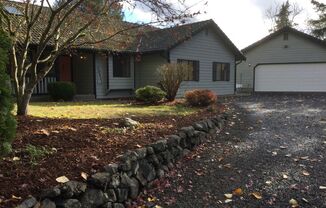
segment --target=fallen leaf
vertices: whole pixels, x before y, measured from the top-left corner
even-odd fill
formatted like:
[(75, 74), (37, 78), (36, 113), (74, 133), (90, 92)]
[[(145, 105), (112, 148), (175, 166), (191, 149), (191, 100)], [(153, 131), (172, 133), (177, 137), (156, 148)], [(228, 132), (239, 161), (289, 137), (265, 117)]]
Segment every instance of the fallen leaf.
[(148, 197), (147, 201), (150, 202), (155, 202), (156, 201), (156, 197)]
[(23, 198), (13, 195), (12, 194), (12, 199), (19, 200), (21, 200)]
[(305, 160), (309, 159), (309, 156), (303, 156), (305, 157), (300, 157), (301, 160)]
[(297, 201), (298, 200), (292, 199), (289, 201), (289, 203), (293, 208), (298, 207), (299, 207), (299, 205)]
[(13, 157), (13, 159), (11, 160), (16, 161), (20, 161), (20, 158), (18, 157)]
[(56, 181), (59, 183), (65, 183), (69, 181), (69, 180), (66, 176), (63, 176), (56, 178)]
[(250, 194), (255, 197), (255, 198), (259, 200), (263, 198), (262, 197), (261, 193), (257, 192), (254, 192)]
[(233, 201), (232, 199), (227, 199), (226, 198), (225, 203), (229, 203)]
[(229, 194), (228, 192), (228, 194), (224, 194), (224, 195), (227, 199), (231, 199), (233, 196), (233, 194)]
[(304, 203), (309, 203), (309, 201), (307, 199), (303, 198), (302, 197), (302, 201), (306, 202)]
[(272, 181), (266, 181), (265, 183), (268, 185), (272, 184)]
[(81, 172), (81, 177), (85, 180), (89, 179), (88, 178), (88, 174), (84, 172)]
[(305, 176), (310, 176), (310, 173), (305, 170), (301, 173)]
[(57, 134), (60, 133), (59, 131), (55, 130), (53, 131), (50, 132)]
[(240, 196), (244, 195), (243, 194), (243, 190), (240, 188), (238, 188), (233, 191), (233, 195)]
[(50, 134), (46, 129), (42, 129), (41, 131), (40, 129), (40, 133), (47, 136), (50, 136)]
[(184, 190), (185, 189), (181, 186), (178, 186), (177, 191), (177, 193), (182, 193)]

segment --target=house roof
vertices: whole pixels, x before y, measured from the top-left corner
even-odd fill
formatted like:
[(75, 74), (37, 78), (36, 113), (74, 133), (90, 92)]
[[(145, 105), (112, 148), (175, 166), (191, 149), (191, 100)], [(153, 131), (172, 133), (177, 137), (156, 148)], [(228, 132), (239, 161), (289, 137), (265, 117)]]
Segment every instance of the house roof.
[(285, 32), (294, 34), (299, 36), (312, 42), (324, 47), (326, 47), (326, 42), (322, 40), (310, 35), (295, 29), (287, 26), (287, 27), (282, 28), (275, 32), (252, 44), (241, 50), (244, 53), (246, 53), (267, 42), (280, 35), (281, 34), (285, 33)]
[(229, 48), (236, 56), (237, 60), (241, 60), (245, 59), (244, 55), (242, 54), (232, 42), (218, 26), (213, 20), (207, 20), (205, 21), (198, 22), (162, 29), (158, 29), (153, 31), (149, 31), (143, 34), (138, 41), (138, 46), (137, 50), (141, 52), (156, 51), (165, 50), (169, 50), (188, 40), (193, 36), (207, 28), (213, 29), (218, 36), (223, 40), (227, 48)]
[[(242, 60), (246, 58), (244, 56), (212, 19), (204, 21), (181, 25), (163, 29), (150, 27), (137, 27), (141, 25), (127, 22), (123, 22), (117, 26), (115, 22), (111, 21), (101, 21), (100, 26), (98, 24), (96, 29), (92, 28), (85, 32), (85, 35), (79, 42), (91, 42), (92, 39), (104, 39), (108, 34), (113, 33), (111, 28), (118, 27), (118, 29), (124, 29), (133, 28), (115, 36), (111, 39), (95, 44), (88, 44), (78, 45), (78, 41), (75, 47), (81, 49), (98, 50), (102, 50), (114, 52), (135, 52), (144, 53), (156, 51), (164, 51), (169, 50), (186, 41), (198, 33), (207, 28), (212, 28), (223, 41), (226, 47), (232, 51), (236, 57), (237, 60)], [(39, 41), (43, 31), (46, 26), (43, 22), (36, 23), (37, 25), (31, 33), (32, 37), (31, 43), (36, 45)], [(24, 3), (10, 1), (6, 1), (5, 5), (11, 6), (17, 9), (17, 11), (24, 12)], [(74, 25), (69, 25), (63, 30), (68, 35), (72, 32), (77, 31), (78, 24), (83, 24), (75, 19)], [(49, 12), (48, 8), (44, 7), (45, 17), (47, 12)], [(19, 18), (24, 18), (21, 16), (14, 16), (19, 23)], [(66, 34), (62, 34), (63, 38)], [(50, 45), (54, 43), (50, 41)], [(82, 21), (79, 17), (79, 21)]]

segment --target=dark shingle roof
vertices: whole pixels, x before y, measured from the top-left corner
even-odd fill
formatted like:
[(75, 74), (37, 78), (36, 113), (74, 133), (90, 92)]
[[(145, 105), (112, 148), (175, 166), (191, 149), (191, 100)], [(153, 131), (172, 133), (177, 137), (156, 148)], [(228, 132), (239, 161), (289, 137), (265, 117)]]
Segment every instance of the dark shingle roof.
[(326, 47), (326, 42), (322, 40), (305, 33), (297, 30), (293, 28), (289, 27), (284, 27), (277, 31), (252, 44), (241, 50), (244, 53), (246, 53), (261, 45), (278, 36), (279, 35), (287, 32), (288, 33), (292, 33), (297, 35), (312, 42), (322, 46)]
[[(116, 52), (135, 52), (144, 53), (148, 52), (169, 50), (181, 43), (186, 41), (199, 32), (207, 28), (212, 28), (216, 33), (224, 42), (227, 48), (229, 48), (236, 56), (237, 60), (242, 60), (246, 58), (243, 55), (224, 33), (215, 23), (213, 20), (207, 20), (205, 21), (197, 22), (189, 24), (174, 26), (174, 27), (162, 29), (150, 27), (137, 27), (137, 24), (125, 22), (121, 23), (118, 29), (131, 28), (135, 28), (115, 36), (114, 38), (95, 44), (86, 44), (80, 45), (76, 44), (75, 48), (94, 50), (102, 50)], [(111, 33), (110, 28), (117, 27), (114, 21), (101, 21), (101, 26), (97, 25), (97, 28), (90, 28), (84, 33), (86, 34), (80, 41), (90, 41), (96, 39), (104, 39), (107, 35)], [(46, 26), (43, 22), (39, 22), (32, 32), (32, 44), (38, 44), (42, 32)], [(23, 12), (24, 4), (22, 3), (10, 1), (6, 1), (6, 5), (12, 6)], [(63, 30), (67, 35), (77, 30), (78, 26), (78, 22), (75, 22), (76, 27), (73, 25), (68, 25), (68, 27)], [(45, 7), (43, 12), (46, 13), (50, 11)], [(20, 18), (24, 18), (21, 16), (16, 16), (18, 23)]]
[(205, 20), (207, 21), (196, 22), (194, 23), (177, 26), (171, 28), (161, 29), (156, 30), (147, 32), (139, 39), (138, 46), (137, 50), (141, 52), (158, 51), (163, 50), (167, 50), (171, 49), (184, 42), (188, 40), (193, 36), (207, 28), (212, 28), (216, 33), (224, 42), (227, 48), (228, 48), (234, 53), (237, 58), (241, 60), (245, 58), (243, 55), (231, 41), (224, 33), (216, 24), (213, 20)]

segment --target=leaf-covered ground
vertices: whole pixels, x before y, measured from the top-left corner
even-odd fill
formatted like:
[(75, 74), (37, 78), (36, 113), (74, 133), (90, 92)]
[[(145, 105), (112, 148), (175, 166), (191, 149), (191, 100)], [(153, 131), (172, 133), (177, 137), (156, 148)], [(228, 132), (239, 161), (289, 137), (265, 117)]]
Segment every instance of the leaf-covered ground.
[[(144, 116), (128, 115), (142, 124), (134, 130), (121, 128), (120, 124), (123, 118), (97, 119), (80, 119), (46, 118), (30, 117), (18, 119), (18, 132), (17, 137), (13, 144), (14, 152), (10, 155), (4, 158), (0, 158), (0, 208), (7, 208), (12, 207), (30, 194), (38, 194), (42, 189), (59, 184), (55, 179), (66, 180), (65, 177), (71, 180), (83, 180), (85, 174), (91, 174), (102, 169), (105, 166), (115, 161), (117, 156), (129, 150), (138, 148), (158, 140), (167, 135), (173, 134), (182, 127), (192, 125), (195, 121), (217, 115), (216, 111), (205, 109), (197, 110), (190, 115), (174, 114), (155, 114)], [(86, 106), (82, 106), (86, 114), (89, 110)]]
[(227, 127), (217, 138), (211, 140), (177, 165), (176, 169), (166, 178), (155, 182), (155, 186), (140, 199), (138, 205), (162, 207), (209, 207), (236, 208), (248, 207), (252, 208), (269, 207), (296, 207), (319, 208), (326, 207), (326, 179), (325, 175), (326, 169), (326, 95), (309, 96), (291, 95), (261, 95), (254, 97), (240, 97), (233, 100), (228, 100), (232, 115)]

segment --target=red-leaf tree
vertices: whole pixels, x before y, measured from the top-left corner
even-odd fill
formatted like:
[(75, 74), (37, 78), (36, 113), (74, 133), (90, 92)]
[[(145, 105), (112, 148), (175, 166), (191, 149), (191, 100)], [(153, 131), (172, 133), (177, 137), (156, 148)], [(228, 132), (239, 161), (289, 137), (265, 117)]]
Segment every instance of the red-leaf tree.
[[(0, 9), (0, 24), (3, 30), (7, 32), (11, 40), (11, 56), (12, 74), (17, 102), (17, 115), (27, 115), (29, 102), (33, 91), (38, 82), (44, 78), (52, 68), (59, 55), (69, 50), (83, 46), (93, 47), (103, 43), (114, 43), (126, 41), (130, 41), (130, 38), (124, 39), (118, 37), (122, 35), (126, 36), (132, 30), (142, 31), (139, 28), (150, 24), (171, 23), (175, 24), (186, 18), (192, 17), (195, 13), (190, 13), (189, 7), (186, 7), (185, 0), (176, 0), (172, 3), (168, 0), (98, 0), (94, 1), (86, 0), (59, 0), (54, 4), (49, 0), (22, 0), (21, 3), (14, 3), (17, 8), (18, 12), (10, 13), (4, 9)], [(121, 14), (121, 9), (124, 4), (130, 7), (140, 7), (151, 13), (156, 17), (154, 22), (143, 24), (127, 24), (123, 22), (121, 16), (116, 14)], [(0, 8), (12, 4), (13, 2), (5, 0), (0, 0)], [(38, 33), (37, 41), (33, 34)]]

